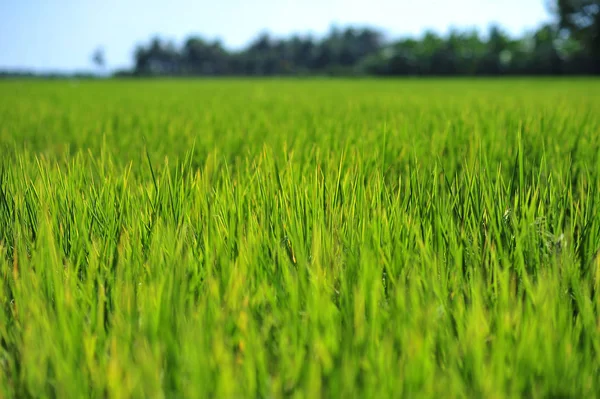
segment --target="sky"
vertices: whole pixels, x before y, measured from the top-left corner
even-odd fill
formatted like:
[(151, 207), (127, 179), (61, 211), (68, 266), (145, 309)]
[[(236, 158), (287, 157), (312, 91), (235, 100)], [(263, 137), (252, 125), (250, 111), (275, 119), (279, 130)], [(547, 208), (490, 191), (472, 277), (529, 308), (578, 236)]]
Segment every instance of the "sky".
[(220, 39), (228, 49), (240, 49), (264, 31), (278, 37), (309, 33), (316, 37), (326, 34), (331, 26), (366, 26), (379, 28), (390, 38), (406, 36), (419, 36), (428, 28), (442, 34), (452, 28), (477, 28), (485, 33), (491, 23), (497, 23), (512, 35), (519, 35), (551, 19), (544, 0), (306, 0), (216, 0), (212, 1), (172, 0), (0, 0), (0, 69), (21, 69), (42, 72), (88, 70), (92, 69), (91, 55), (96, 48), (103, 48), (107, 66), (111, 70), (128, 67), (133, 64), (133, 51), (136, 45), (146, 43), (156, 35), (179, 44), (192, 33), (210, 40)]

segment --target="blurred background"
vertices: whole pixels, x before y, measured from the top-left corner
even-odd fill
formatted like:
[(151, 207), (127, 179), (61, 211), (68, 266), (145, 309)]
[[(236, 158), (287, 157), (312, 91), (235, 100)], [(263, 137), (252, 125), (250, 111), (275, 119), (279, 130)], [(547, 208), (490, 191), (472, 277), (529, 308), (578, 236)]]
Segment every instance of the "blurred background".
[(158, 1), (131, 0), (127, 1), (108, 0), (103, 2), (67, 0), (0, 0), (0, 76), (69, 76), (92, 77), (121, 76), (266, 76), (307, 75), (344, 76), (557, 75), (600, 74), (600, 0), (459, 0), (451, 1), (373, 0), (368, 2), (356, 0), (257, 0), (250, 2), (231, 0), (212, 2), (184, 0)]

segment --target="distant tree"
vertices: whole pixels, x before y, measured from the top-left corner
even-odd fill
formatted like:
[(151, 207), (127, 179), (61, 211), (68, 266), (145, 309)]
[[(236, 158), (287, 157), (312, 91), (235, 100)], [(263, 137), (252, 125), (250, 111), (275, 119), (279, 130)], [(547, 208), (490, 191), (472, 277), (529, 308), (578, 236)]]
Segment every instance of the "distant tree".
[(594, 63), (595, 71), (600, 73), (600, 0), (555, 0), (552, 10), (558, 18), (558, 24), (560, 28), (568, 32), (570, 36), (580, 42), (585, 52), (590, 56)]
[(536, 69), (535, 73), (542, 74), (558, 74), (562, 72), (562, 61), (556, 48), (557, 32), (555, 28), (550, 24), (546, 24), (538, 29), (533, 36), (534, 40), (534, 51), (532, 55), (535, 60)]
[(242, 60), (243, 71), (247, 74), (263, 76), (261, 75), (272, 75), (278, 73), (279, 60), (277, 56), (277, 43), (268, 33), (264, 32), (259, 35), (240, 56)]
[(311, 37), (302, 38), (298, 36), (294, 36), (285, 43), (285, 60), (290, 63), (294, 72), (299, 73), (305, 73), (312, 68), (313, 58), (315, 43)]
[(445, 43), (443, 38), (433, 31), (427, 30), (416, 48), (417, 57), (418, 73), (421, 75), (438, 75), (442, 74), (446, 67), (444, 63), (443, 54)]
[(105, 57), (104, 49), (100, 47), (93, 52), (93, 53), (91, 58), (93, 63), (98, 69), (103, 70), (106, 62)]
[(167, 42), (163, 42), (160, 38), (156, 37), (151, 40), (150, 46), (146, 47), (142, 45), (137, 47), (135, 51), (135, 75), (180, 75), (183, 69), (181, 52), (177, 49), (173, 43)]
[[(138, 46), (135, 51), (135, 67), (131, 74), (137, 76), (192, 76), (233, 75), (256, 76), (291, 75), (358, 75), (365, 74), (399, 76), (416, 75), (426, 76), (435, 75), (449, 76), (462, 75), (522, 75), (575, 74), (599, 72), (598, 17), (600, 0), (546, 0), (555, 2), (556, 23), (544, 25), (517, 38), (511, 37), (498, 26), (491, 26), (486, 36), (476, 30), (464, 31), (453, 29), (443, 36), (433, 31), (427, 31), (419, 38), (405, 38), (387, 43), (380, 32), (374, 29), (354, 27), (341, 28), (333, 26), (323, 39), (295, 35), (289, 38), (276, 38), (265, 32), (260, 34), (243, 49), (234, 52), (226, 50), (219, 41), (209, 41), (197, 36), (188, 37), (180, 47), (156, 37), (147, 44)], [(96, 65), (103, 65), (103, 54), (99, 52)]]
[(198, 37), (189, 37), (186, 41), (181, 51), (182, 64), (182, 73), (196, 75), (221, 75), (230, 72), (229, 63), (229, 56), (219, 41), (207, 42)]
[(457, 52), (460, 65), (459, 66), (460, 73), (466, 75), (472, 75), (477, 73), (480, 64), (487, 50), (487, 45), (481, 38), (479, 34), (476, 30), (471, 30), (458, 35)]
[(489, 29), (485, 55), (484, 55), (480, 64), (479, 73), (487, 75), (495, 75), (505, 73), (510, 69), (509, 66), (512, 60), (512, 56), (510, 39), (504, 31), (498, 25), (492, 25)]

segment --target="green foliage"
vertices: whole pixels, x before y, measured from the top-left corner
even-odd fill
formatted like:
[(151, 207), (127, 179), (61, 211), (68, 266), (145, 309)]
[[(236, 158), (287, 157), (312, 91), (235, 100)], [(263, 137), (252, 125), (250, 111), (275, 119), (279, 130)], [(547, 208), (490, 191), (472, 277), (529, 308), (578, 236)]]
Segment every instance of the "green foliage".
[(0, 94), (0, 397), (594, 397), (600, 395), (600, 135), (600, 84), (594, 80), (413, 81), (235, 80), (193, 82), (192, 81), (1, 82)]
[(554, 11), (559, 21), (559, 26), (565, 30), (585, 47), (586, 52), (594, 58), (596, 63), (596, 72), (600, 72), (600, 0), (556, 0)]
[(245, 48), (237, 52), (228, 52), (219, 41), (210, 43), (198, 37), (189, 37), (181, 48), (155, 37), (148, 45), (138, 45), (135, 54), (135, 65), (132, 73), (136, 76), (209, 76), (235, 75), (242, 76), (303, 75), (307, 74), (345, 76), (366, 74), (371, 75), (409, 76), (416, 75), (438, 76), (457, 75), (536, 75), (589, 74), (598, 73), (598, 63), (591, 50), (590, 44), (576, 35), (558, 29), (558, 24), (546, 24), (515, 39), (495, 25), (483, 36), (476, 31), (451, 30), (444, 38), (431, 31), (418, 38), (386, 39), (380, 31), (369, 28), (360, 29), (349, 27), (343, 30), (333, 28), (325, 37), (318, 39), (295, 36), (285, 39), (275, 38), (265, 33), (259, 36)]

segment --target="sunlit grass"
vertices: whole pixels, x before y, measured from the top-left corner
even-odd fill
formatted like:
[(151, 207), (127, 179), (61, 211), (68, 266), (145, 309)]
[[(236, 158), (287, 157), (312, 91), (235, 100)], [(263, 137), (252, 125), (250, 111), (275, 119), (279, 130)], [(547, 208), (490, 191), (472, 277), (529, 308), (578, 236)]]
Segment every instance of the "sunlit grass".
[(594, 80), (269, 81), (221, 81), (95, 82), (73, 85), (63, 82), (4, 82), (0, 84), (0, 276), (0, 397), (429, 397), (594, 397), (600, 394), (600, 118), (600, 85)]

